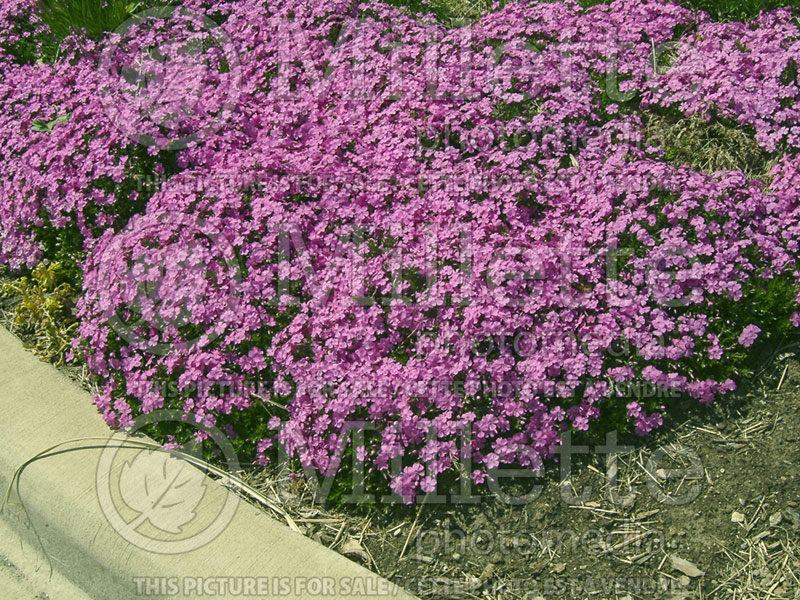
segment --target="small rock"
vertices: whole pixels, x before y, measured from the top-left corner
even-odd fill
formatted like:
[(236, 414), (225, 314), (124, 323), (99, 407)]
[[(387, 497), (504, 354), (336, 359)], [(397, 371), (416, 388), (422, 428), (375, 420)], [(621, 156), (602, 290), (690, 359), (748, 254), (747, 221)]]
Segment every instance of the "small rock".
[(548, 563), (548, 559), (541, 559), (531, 564), (530, 569), (531, 574), (539, 574), (545, 567)]
[(678, 577), (678, 581), (681, 586), (685, 588), (689, 586), (690, 584), (690, 579), (687, 575), (682, 575)]
[(781, 512), (777, 512), (775, 513), (769, 517), (769, 523), (771, 527), (775, 527), (779, 525), (782, 521), (783, 517)]
[(800, 528), (800, 514), (796, 511), (791, 508), (787, 508), (784, 512), (785, 512), (787, 517), (791, 520), (794, 528)]
[(663, 480), (665, 480), (667, 477), (666, 471), (663, 469), (657, 469), (655, 473), (657, 477)]
[(745, 518), (745, 517), (742, 513), (738, 512), (733, 512), (731, 516), (731, 522), (736, 523), (740, 523), (744, 522)]
[(460, 560), (461, 558), (461, 554), (457, 553), (454, 553), (452, 556), (453, 559), (456, 560)]
[[(342, 554), (353, 556), (357, 556), (363, 560), (368, 560), (368, 557), (364, 549), (358, 541), (352, 538), (345, 541), (339, 549)], [(419, 557), (420, 560), (428, 557)]]
[(689, 561), (673, 555), (670, 557), (672, 566), (673, 569), (681, 572), (690, 577), (698, 577), (706, 574), (695, 565)]

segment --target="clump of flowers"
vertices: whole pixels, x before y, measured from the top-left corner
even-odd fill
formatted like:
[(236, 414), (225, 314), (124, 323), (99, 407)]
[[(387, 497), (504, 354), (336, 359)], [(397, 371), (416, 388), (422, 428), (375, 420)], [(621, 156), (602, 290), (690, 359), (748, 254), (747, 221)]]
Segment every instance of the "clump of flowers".
[(686, 115), (698, 114), (707, 119), (724, 118), (754, 129), (757, 142), (770, 152), (788, 146), (796, 149), (800, 143), (800, 82), (798, 78), (798, 62), (800, 58), (800, 40), (796, 23), (789, 8), (763, 12), (757, 19), (749, 23), (730, 22), (726, 23), (705, 22), (699, 25), (696, 32), (681, 41), (677, 57), (656, 90), (651, 90), (644, 95), (645, 102), (654, 102), (662, 106), (676, 106)]
[[(102, 42), (68, 61), (46, 67), (3, 64), (13, 81), (34, 81), (35, 101), (12, 83), (0, 88), (0, 102), (28, 120), (71, 115), (48, 132), (33, 132), (9, 116), (2, 124), (7, 172), (29, 165), (0, 195), (0, 259), (16, 267), (39, 259), (56, 232), (75, 227), (84, 251), (79, 348), (104, 385), (95, 400), (109, 422), (124, 427), (138, 415), (163, 407), (180, 407), (199, 422), (231, 428), (264, 463), (278, 445), (313, 471), (335, 474), (354, 422), (375, 430), (355, 452), (370, 473), (387, 473), (392, 490), (408, 502), (469, 459), (471, 478), (480, 483), (499, 466), (515, 463), (537, 470), (553, 454), (565, 429), (589, 430), (601, 415), (621, 409), (641, 435), (661, 425), (671, 396), (683, 394), (707, 403), (733, 389), (748, 347), (794, 326), (797, 307), (798, 172), (794, 108), (778, 108), (796, 93), (796, 82), (784, 76), (800, 34), (787, 11), (770, 13), (746, 28), (695, 23), (691, 12), (670, 3), (621, 0), (585, 11), (573, 2), (509, 4), (466, 28), (450, 29), (375, 3), (278, 1), (246, 2), (183, 3), (193, 12), (215, 18), (228, 46), (238, 49), (237, 77), (229, 77), (218, 50), (210, 49), (208, 77), (220, 91), (184, 120), (158, 111), (158, 97), (144, 104), (163, 140), (134, 161), (124, 133), (99, 119), (104, 107), (57, 82), (72, 76), (78, 91), (96, 83), (90, 69), (105, 54)], [(666, 163), (661, 149), (647, 146), (640, 111), (653, 104), (674, 111), (676, 104), (689, 115), (712, 109), (753, 129), (766, 151), (786, 146), (768, 187), (735, 171), (704, 173)], [(749, 56), (702, 73), (690, 68), (704, 57), (719, 58), (714, 36), (746, 45)], [(163, 173), (163, 184), (145, 196), (118, 195), (136, 164)], [(678, 41), (675, 68), (660, 74), (653, 49)], [(731, 104), (725, 91), (741, 76), (761, 88)], [(720, 91), (712, 105), (704, 103), (703, 86)], [(117, 183), (113, 193), (97, 186), (105, 177)], [(168, 144), (177, 132), (186, 143)]]

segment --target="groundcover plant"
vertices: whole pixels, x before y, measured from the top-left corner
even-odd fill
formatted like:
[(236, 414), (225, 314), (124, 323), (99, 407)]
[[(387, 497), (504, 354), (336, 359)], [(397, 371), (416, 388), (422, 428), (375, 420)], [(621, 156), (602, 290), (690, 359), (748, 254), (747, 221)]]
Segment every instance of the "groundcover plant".
[[(111, 425), (125, 428), (139, 415), (164, 407), (181, 409), (198, 422), (221, 427), (262, 464), (282, 449), (305, 468), (330, 475), (345, 468), (341, 457), (355, 430), (365, 431), (352, 457), (407, 502), (456, 477), (482, 483), (502, 464), (537, 469), (556, 452), (563, 431), (629, 426), (642, 436), (660, 425), (671, 401), (686, 395), (706, 404), (733, 390), (760, 347), (799, 326), (798, 301), (800, 29), (789, 8), (763, 13), (750, 23), (712, 23), (705, 14), (660, 1), (623, 0), (586, 9), (573, 2), (512, 2), (458, 29), (372, 1), (184, 1), (179, 9), (148, 9), (104, 37), (66, 36), (51, 59), (36, 60), (36, 39), (47, 24), (30, 21), (30, 1), (3, 2), (0, 70), (0, 262), (17, 271), (55, 260), (70, 266), (82, 284), (74, 352), (98, 378), (97, 406)], [(677, 118), (694, 117), (739, 128), (753, 136), (774, 165), (767, 184), (736, 171), (700, 172), (670, 163), (664, 149), (645, 143), (644, 112)], [(162, 432), (173, 443), (182, 443), (178, 430)]]

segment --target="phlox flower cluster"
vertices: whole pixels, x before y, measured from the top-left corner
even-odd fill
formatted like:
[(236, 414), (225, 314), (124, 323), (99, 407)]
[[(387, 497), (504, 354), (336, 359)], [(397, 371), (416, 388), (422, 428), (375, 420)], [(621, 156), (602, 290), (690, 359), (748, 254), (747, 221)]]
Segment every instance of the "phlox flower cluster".
[[(306, 468), (335, 474), (351, 422), (365, 421), (378, 428), (357, 453), (370, 472), (391, 472), (391, 488), (406, 500), (430, 490), (465, 457), (474, 463), (471, 478), (480, 483), (498, 467), (515, 463), (537, 470), (553, 454), (565, 429), (589, 430), (602, 414), (621, 412), (642, 436), (662, 424), (666, 398), (619, 398), (614, 389), (638, 381), (708, 403), (735, 388), (736, 364), (751, 346), (800, 322), (796, 316), (800, 178), (797, 65), (800, 33), (788, 10), (766, 13), (751, 24), (716, 24), (666, 1), (622, 0), (585, 10), (573, 2), (512, 2), (467, 27), (453, 28), (382, 5), (345, 0), (191, 1), (186, 40), (209, 28), (194, 68), (163, 60), (158, 97), (112, 85), (132, 54), (153, 46), (176, 52), (167, 27), (151, 26), (144, 37), (132, 30), (96, 44), (74, 38), (56, 63), (22, 64), (8, 53), (0, 61), (0, 261), (17, 269), (57, 255), (68, 237), (83, 277), (77, 350), (103, 384), (95, 402), (110, 424), (125, 427), (141, 413), (175, 406), (244, 440), (263, 463), (279, 443)], [(645, 146), (641, 111), (657, 109), (728, 119), (751, 131), (765, 151), (779, 155), (769, 186), (737, 172), (701, 173), (665, 162), (662, 149)], [(144, 172), (163, 176), (157, 189), (141, 190), (136, 181)], [(672, 63), (666, 72), (657, 60), (666, 46)], [(777, 302), (759, 313), (766, 289)]]

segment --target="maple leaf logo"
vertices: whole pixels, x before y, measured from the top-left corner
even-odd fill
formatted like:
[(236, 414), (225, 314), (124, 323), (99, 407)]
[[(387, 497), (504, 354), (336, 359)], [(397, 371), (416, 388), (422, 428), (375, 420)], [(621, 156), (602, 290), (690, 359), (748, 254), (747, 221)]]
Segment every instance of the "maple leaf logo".
[(120, 473), (119, 488), (123, 501), (131, 508), (140, 513), (128, 526), (132, 531), (146, 521), (162, 531), (174, 534), (180, 534), (183, 526), (195, 518), (197, 508), (206, 492), (205, 477), (203, 473), (189, 464), (166, 453), (155, 451), (142, 451), (131, 461), (125, 463)]

